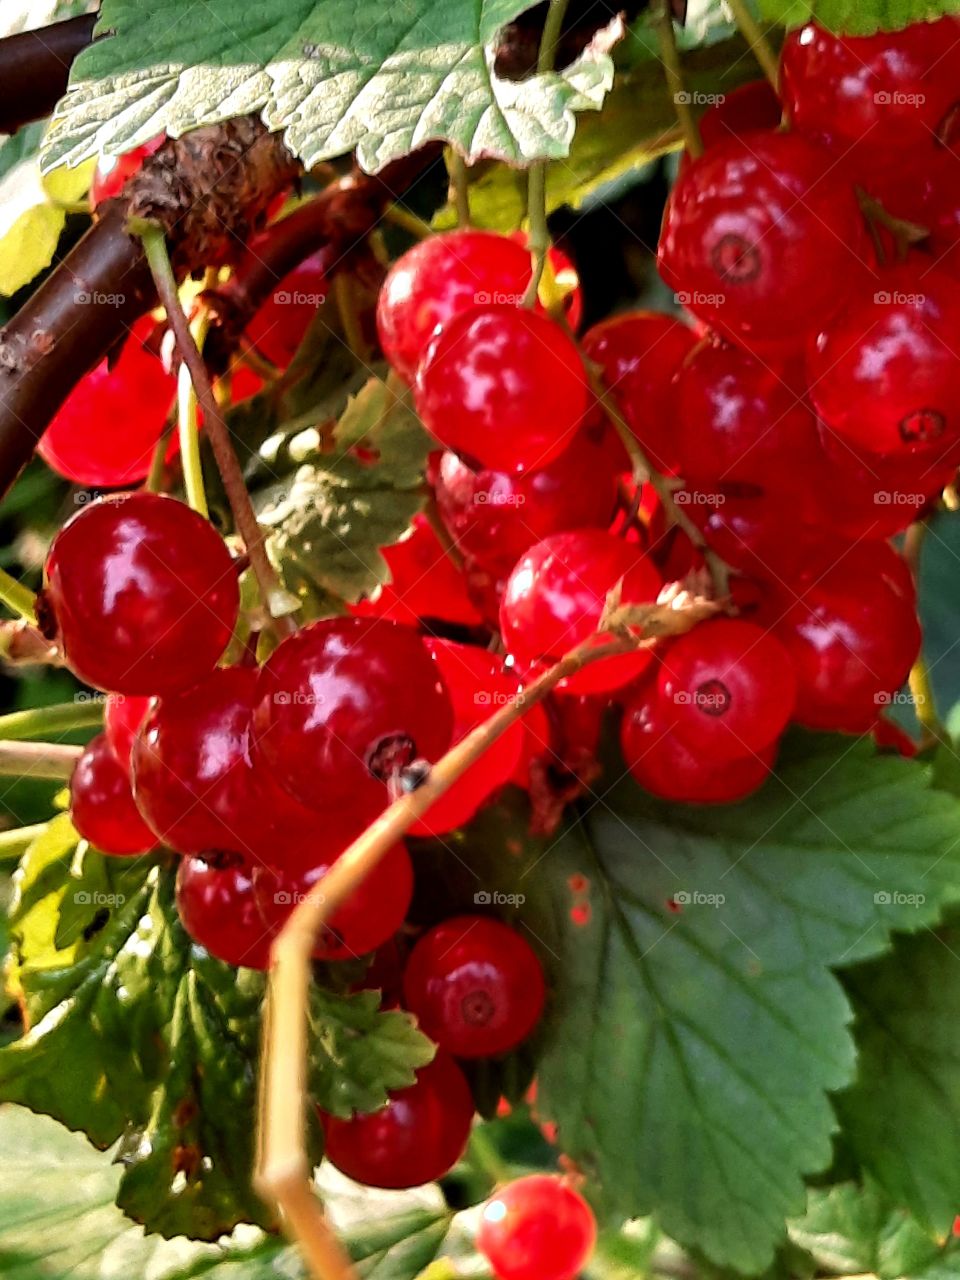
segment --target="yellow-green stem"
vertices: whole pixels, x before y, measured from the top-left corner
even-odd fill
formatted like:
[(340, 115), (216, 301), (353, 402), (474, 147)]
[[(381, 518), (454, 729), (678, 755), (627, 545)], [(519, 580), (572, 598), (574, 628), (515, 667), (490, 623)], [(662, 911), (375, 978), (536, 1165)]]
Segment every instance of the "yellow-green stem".
[(104, 695), (80, 695), (72, 702), (46, 705), (10, 713), (0, 716), (0, 740), (12, 741), (46, 736), (78, 729), (101, 726), (103, 722), (104, 706)]
[(469, 200), (469, 183), (467, 167), (464, 157), (450, 147), (447, 153), (447, 165), (450, 182), (450, 193), (454, 203), (459, 228), (468, 228), (471, 224), (471, 220)]
[(0, 863), (19, 860), (28, 847), (46, 830), (47, 823), (41, 823), (8, 831), (0, 832)]
[(0, 601), (4, 604), (13, 612), (35, 626), (37, 625), (37, 618), (35, 610), (36, 602), (35, 593), (14, 578), (4, 570), (0, 568)]
[(777, 57), (767, 37), (754, 16), (746, 0), (726, 0), (741, 33), (750, 45), (757, 60), (775, 92), (779, 93), (779, 70)]
[(661, 0), (657, 20), (657, 29), (661, 60), (664, 67), (668, 90), (672, 99), (679, 126), (683, 135), (686, 150), (692, 158), (699, 157), (703, 152), (703, 144), (685, 85), (684, 76), (676, 40), (672, 9), (670, 0)]

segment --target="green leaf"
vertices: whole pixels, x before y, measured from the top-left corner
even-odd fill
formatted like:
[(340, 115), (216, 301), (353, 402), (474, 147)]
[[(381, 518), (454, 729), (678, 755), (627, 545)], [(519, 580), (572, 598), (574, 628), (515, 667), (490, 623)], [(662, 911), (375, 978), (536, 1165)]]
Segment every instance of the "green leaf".
[[(288, 589), (306, 597), (319, 591), (324, 612), (336, 612), (344, 600), (353, 604), (389, 578), (389, 570), (379, 548), (398, 541), (425, 502), (424, 477), (427, 457), (434, 446), (410, 406), (408, 392), (398, 392), (391, 383), (373, 377), (350, 402), (334, 434), (332, 451), (301, 467), (291, 480), (267, 490), (258, 503), (262, 521), (273, 531), (269, 539), (270, 553), (279, 565)], [(362, 443), (363, 459), (354, 451)]]
[(788, 1216), (803, 1210), (803, 1176), (828, 1166), (835, 1123), (826, 1093), (850, 1082), (855, 1065), (849, 1005), (831, 969), (882, 952), (892, 930), (922, 930), (960, 893), (960, 808), (952, 797), (928, 790), (928, 771), (915, 763), (876, 755), (869, 743), (798, 735), (786, 745), (779, 777), (746, 802), (720, 810), (668, 805), (647, 798), (632, 782), (600, 783), (581, 817), (549, 845), (517, 838), (523, 813), (488, 808), (456, 847), (473, 876), (465, 891), (525, 894), (520, 917), (551, 971), (553, 997), (540, 1044), (538, 1114), (558, 1123), (560, 1145), (597, 1186), (602, 1210), (625, 1218), (653, 1213), (668, 1234), (719, 1263), (751, 1274), (769, 1265)]
[(801, 24), (813, 19), (831, 30), (850, 35), (869, 35), (879, 31), (896, 31), (917, 22), (931, 21), (944, 15), (958, 12), (956, 0), (758, 0), (760, 15), (771, 22), (789, 27)]
[(61, 103), (47, 136), (46, 165), (75, 164), (103, 150), (114, 154), (140, 144), (164, 129), (172, 135), (245, 113), (259, 112), (270, 129), (283, 130), (287, 146), (309, 166), (356, 149), (359, 163), (370, 172), (432, 139), (449, 140), (469, 157), (492, 156), (515, 163), (566, 155), (575, 129), (575, 112), (598, 108), (612, 83), (613, 65), (607, 54), (589, 50), (563, 72), (537, 75), (518, 83), (500, 79), (493, 70), (492, 47), (500, 28), (529, 6), (528, 0), (399, 0), (373, 14), (348, 0), (274, 0), (255, 6), (238, 6), (234, 0), (207, 0), (204, 23), (193, 22), (186, 0), (161, 0), (145, 8), (138, 0), (104, 0), (98, 30), (108, 34), (82, 53), (73, 66), (70, 91)]
[(62, 170), (42, 177), (37, 156), (28, 155), (7, 170), (0, 181), (0, 294), (10, 296), (29, 282), (51, 263), (66, 220), (63, 204), (79, 200), (88, 189), (92, 165), (76, 170)]
[[(546, 198), (548, 213), (566, 203), (577, 210), (604, 188), (631, 172), (639, 172), (647, 162), (682, 145), (674, 107), (666, 88), (661, 61), (645, 58), (620, 73), (599, 114), (583, 116), (567, 158), (548, 165)], [(685, 81), (698, 114), (712, 102), (761, 74), (741, 37), (735, 37), (685, 54), (683, 61)], [(482, 227), (511, 232), (526, 216), (526, 176), (502, 165), (482, 163), (471, 170), (470, 202), (472, 219)], [(457, 224), (452, 203), (441, 209), (434, 222), (440, 230)]]
[(949, 1263), (954, 1275), (960, 1267), (960, 1258), (955, 1241), (946, 1249), (919, 1226), (904, 1209), (898, 1207), (873, 1184), (843, 1183), (832, 1187), (810, 1190), (805, 1215), (789, 1223), (790, 1236), (794, 1243), (811, 1253), (821, 1270), (841, 1275), (870, 1273), (882, 1280), (923, 1276), (932, 1267)]
[(955, 1032), (960, 1010), (960, 928), (951, 925), (913, 938), (898, 939), (891, 954), (848, 971), (844, 979), (856, 1013), (855, 1032), (860, 1060), (856, 1082), (836, 1100), (846, 1140), (855, 1156), (897, 1203), (906, 1206), (926, 1228), (944, 1236), (950, 1230), (960, 1201), (960, 1057)]
[(387, 1091), (409, 1087), (415, 1083), (416, 1070), (431, 1061), (436, 1047), (418, 1030), (413, 1016), (401, 1011), (381, 1011), (379, 994), (372, 990), (341, 997), (315, 987), (311, 997), (311, 1055), (309, 1085), (312, 1098), (324, 1110), (346, 1118), (355, 1111), (372, 1112), (387, 1104)]

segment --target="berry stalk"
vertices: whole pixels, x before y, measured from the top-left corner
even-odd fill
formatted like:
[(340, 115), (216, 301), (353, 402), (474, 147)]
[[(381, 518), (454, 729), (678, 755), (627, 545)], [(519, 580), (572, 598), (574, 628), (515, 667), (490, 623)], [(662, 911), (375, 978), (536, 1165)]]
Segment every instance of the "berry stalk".
[(5, 742), (43, 736), (85, 728), (102, 726), (104, 711), (104, 699), (91, 696), (81, 700), (35, 707), (0, 716), (0, 741)]
[(20, 743), (0, 742), (0, 776), (28, 777), (64, 781), (68, 781), (72, 776), (74, 767), (82, 752), (82, 748), (65, 744), (45, 743)]
[(765, 34), (754, 16), (745, 0), (729, 0), (729, 7), (740, 31), (750, 45), (759, 64), (775, 92), (779, 93), (779, 71), (778, 58)]
[(36, 606), (36, 599), (35, 594), (4, 570), (0, 568), (0, 600), (13, 612), (33, 626), (37, 625)]
[(163, 231), (159, 224), (133, 219), (130, 227), (140, 236), (160, 300), (164, 307), (181, 359), (189, 372), (190, 378), (204, 413), (205, 425), (237, 528), (243, 541), (260, 588), (263, 603), (280, 634), (288, 634), (294, 628), (289, 614), (299, 603), (282, 589), (266, 551), (264, 532), (254, 513), (238, 459), (232, 445), (227, 426), (215, 397), (210, 379), (181, 303)]
[(670, 0), (664, 0), (659, 7), (656, 21), (661, 60), (663, 64), (668, 90), (671, 96), (678, 122), (682, 132), (687, 153), (693, 158), (701, 156), (704, 150), (697, 123), (690, 106), (689, 96), (685, 89), (683, 73), (675, 36), (673, 11)]

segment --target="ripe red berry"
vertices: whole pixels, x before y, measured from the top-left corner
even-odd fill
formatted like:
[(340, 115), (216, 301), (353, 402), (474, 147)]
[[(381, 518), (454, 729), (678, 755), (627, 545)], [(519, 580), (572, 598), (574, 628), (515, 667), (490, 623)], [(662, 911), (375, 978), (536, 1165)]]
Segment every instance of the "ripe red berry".
[(406, 535), (399, 542), (380, 548), (390, 570), (390, 581), (377, 588), (371, 598), (350, 607), (352, 614), (363, 617), (378, 617), (413, 626), (423, 617), (466, 626), (480, 625), (483, 620), (467, 594), (465, 579), (441, 543), (426, 517), (418, 514)]
[(340, 1172), (365, 1185), (389, 1189), (406, 1189), (444, 1177), (463, 1154), (469, 1135), (474, 1109), (470, 1089), (460, 1068), (446, 1055), (439, 1051), (432, 1063), (418, 1071), (415, 1085), (392, 1093), (386, 1106), (377, 1112), (345, 1120), (321, 1112), (326, 1141), (325, 1155)]
[(140, 170), (145, 160), (155, 153), (166, 139), (166, 135), (162, 133), (145, 143), (119, 155), (101, 155), (98, 160), (92, 181), (90, 193), (91, 203), (94, 208), (105, 200), (120, 194), (127, 180)]
[[(246, 336), (263, 356), (281, 369), (285, 369), (296, 353), (311, 321), (324, 301), (329, 287), (325, 270), (325, 254), (317, 253), (305, 259), (283, 278), (250, 320), (245, 331)], [(264, 234), (251, 240), (249, 251), (255, 255), (259, 245), (270, 237)]]
[(844, 284), (859, 269), (864, 230), (853, 191), (831, 167), (830, 157), (795, 134), (754, 132), (746, 138), (719, 143), (681, 172), (666, 208), (659, 249), (660, 271), (688, 309), (727, 335), (757, 341), (798, 339), (820, 324), (844, 302)]
[(109, 694), (106, 699), (104, 709), (104, 731), (116, 758), (125, 770), (129, 771), (131, 753), (135, 737), (150, 704), (150, 698), (146, 697)]
[(444, 1050), (459, 1058), (484, 1058), (506, 1053), (527, 1038), (539, 1021), (546, 997), (542, 968), (532, 948), (519, 933), (498, 921), (481, 916), (460, 916), (446, 921), (427, 932), (414, 947), (404, 972), (404, 996), (406, 1007), (417, 1016), (422, 1030)]
[[(622, 578), (622, 602), (654, 602), (662, 584), (656, 568), (636, 548), (600, 530), (579, 530), (550, 536), (533, 547), (516, 565), (507, 583), (501, 607), (501, 628), (505, 646), (525, 666), (541, 660), (557, 660), (571, 649), (596, 634), (608, 594)], [(568, 691), (578, 693), (600, 692), (620, 687), (639, 675), (653, 658), (650, 650), (640, 650), (593, 663), (566, 682)]]
[(619, 315), (594, 326), (584, 335), (582, 346), (585, 357), (600, 366), (602, 378), (628, 424), (656, 468), (664, 473), (675, 473), (678, 462), (673, 405), (673, 380), (685, 358), (697, 342), (697, 336), (690, 328), (668, 315), (650, 311), (638, 311)]
[(140, 815), (134, 800), (127, 772), (116, 758), (104, 734), (98, 734), (86, 747), (78, 760), (70, 782), (71, 820), (78, 833), (103, 853), (124, 856), (145, 852), (155, 848), (157, 840)]
[(264, 970), (269, 967), (269, 950), (273, 932), (260, 915), (254, 896), (251, 870), (239, 854), (219, 852), (202, 856), (188, 856), (180, 860), (176, 883), (176, 902), (182, 924), (192, 939), (215, 957), (231, 965)]
[(484, 1207), (476, 1242), (478, 1250), (485, 1256), (498, 1280), (572, 1280), (579, 1275), (591, 1254), (596, 1240), (596, 1222), (592, 1211), (582, 1196), (560, 1177), (536, 1173), (516, 1180), (499, 1189)]
[(254, 669), (235, 667), (214, 670), (191, 688), (155, 699), (140, 728), (132, 750), (133, 789), (142, 815), (160, 839), (180, 853), (199, 853), (209, 849), (245, 852), (249, 830), (245, 815), (254, 784), (251, 757), (250, 728), (257, 673)]
[[(409, 854), (402, 843), (392, 847), (326, 925), (312, 952), (316, 958), (331, 961), (352, 959), (375, 950), (392, 937), (403, 924), (413, 894), (413, 872)], [(328, 823), (287, 846), (278, 856), (276, 868), (257, 867), (254, 879), (255, 896), (261, 916), (273, 930), (279, 931), (299, 902), (316, 890), (317, 884), (360, 831), (345, 825), (335, 815), (332, 825)]]
[(920, 455), (941, 459), (960, 442), (960, 358), (957, 354), (956, 334), (960, 331), (960, 308), (953, 279), (935, 269), (910, 261), (887, 269), (849, 297), (845, 308), (823, 327), (808, 360), (811, 395), (824, 424), (855, 448), (883, 455)]
[(177, 380), (165, 370), (159, 358), (141, 345), (153, 326), (152, 318), (146, 316), (136, 322), (116, 361), (105, 358), (75, 385), (38, 442), (38, 452), (52, 469), (75, 483), (88, 486), (118, 487), (138, 482), (148, 474), (156, 446), (173, 403)]
[(662, 799), (683, 803), (712, 804), (733, 803), (754, 792), (768, 778), (775, 755), (775, 744), (729, 761), (716, 761), (711, 754), (685, 742), (674, 730), (674, 706), (659, 697), (655, 685), (647, 685), (626, 703), (621, 728), (621, 743), (625, 761), (633, 777), (645, 790)]
[(374, 816), (389, 800), (387, 788), (414, 759), (437, 760), (449, 746), (453, 725), (452, 708), (436, 664), (415, 631), (380, 619), (336, 618), (313, 623), (282, 642), (261, 669), (254, 720), (257, 752), (281, 785), (304, 804), (317, 809), (347, 809), (361, 819)]
[(779, 127), (782, 114), (780, 99), (768, 80), (764, 78), (743, 85), (724, 95), (705, 112), (698, 123), (703, 147), (709, 148), (732, 137), (741, 138), (757, 130), (772, 130)]
[(547, 466), (520, 476), (492, 470), (473, 470), (452, 451), (442, 454), (436, 482), (437, 505), (449, 533), (464, 554), (487, 565), (511, 569), (523, 553), (547, 535), (577, 528), (607, 528), (614, 514), (618, 475), (630, 468), (621, 445), (603, 424), (586, 424), (575, 435), (569, 446)]
[[(497, 710), (517, 699), (521, 687), (515, 677), (503, 674), (503, 663), (486, 650), (439, 639), (427, 639), (424, 643), (436, 660), (453, 708), (454, 725), (452, 742), (458, 741)], [(510, 780), (519, 762), (524, 740), (524, 726), (517, 720), (410, 828), (411, 835), (430, 836), (452, 831), (465, 824), (491, 795)]]
[(664, 653), (657, 677), (657, 696), (673, 709), (674, 730), (683, 744), (719, 763), (763, 751), (782, 733), (793, 711), (797, 695), (797, 679), (791, 658), (783, 645), (773, 636), (749, 621), (721, 619), (702, 624), (673, 642)]
[(47, 556), (41, 610), (47, 630), (58, 639), (68, 666), (82, 680), (104, 690), (135, 695), (158, 694), (188, 687), (213, 669), (230, 639), (238, 614), (239, 594), (236, 570), (228, 549), (211, 524), (178, 500), (138, 491), (84, 506), (58, 533)]
[(952, 17), (936, 23), (916, 22), (900, 31), (867, 36), (837, 36), (814, 23), (792, 30), (785, 39), (782, 57), (782, 88), (785, 108), (793, 128), (834, 148), (846, 164), (897, 165), (899, 158), (918, 150), (933, 155), (938, 133), (957, 98), (957, 23)]
[(904, 561), (885, 543), (871, 543), (844, 550), (839, 546), (833, 566), (800, 587), (799, 598), (792, 592), (781, 601), (779, 616), (769, 609), (765, 620), (774, 622), (775, 633), (789, 652), (797, 670), (798, 684), (795, 720), (809, 728), (856, 733), (868, 731), (907, 677), (920, 649), (922, 635), (916, 614), (914, 593)]
[(521, 307), (490, 305), (463, 312), (452, 319), (431, 342), (417, 373), (416, 406), (426, 428), (444, 445), (479, 466), (518, 474), (547, 465), (570, 444), (587, 408), (587, 380), (577, 346), (558, 325), (546, 317)]
[(795, 493), (797, 468), (810, 464), (821, 454), (816, 419), (802, 397), (795, 392), (787, 375), (771, 362), (762, 362), (744, 351), (706, 338), (688, 357), (677, 376), (676, 407), (679, 431), (674, 427), (680, 459), (680, 472), (688, 485), (752, 485), (764, 490)]
[(495, 304), (520, 305), (531, 275), (530, 251), (511, 238), (484, 231), (460, 230), (429, 238), (412, 247), (392, 266), (385, 279), (378, 299), (377, 324), (382, 349), (390, 364), (409, 382), (413, 382), (424, 351), (439, 327), (448, 324), (454, 317), (479, 305)]

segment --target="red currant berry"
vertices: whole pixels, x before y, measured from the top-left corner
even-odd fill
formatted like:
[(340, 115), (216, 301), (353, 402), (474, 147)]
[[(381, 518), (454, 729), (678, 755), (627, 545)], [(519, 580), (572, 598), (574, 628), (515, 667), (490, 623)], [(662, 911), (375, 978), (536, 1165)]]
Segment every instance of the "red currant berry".
[(445, 446), (481, 466), (514, 474), (545, 467), (571, 443), (587, 409), (587, 383), (582, 361), (573, 341), (549, 318), (521, 307), (487, 306), (459, 314), (440, 330), (429, 346), (417, 374), (416, 408), (429, 432)]
[(125, 770), (129, 771), (131, 754), (135, 737), (150, 705), (150, 698), (144, 697), (109, 694), (106, 699), (104, 710), (104, 730), (108, 741), (117, 759)]
[(97, 502), (85, 507), (59, 531), (47, 555), (42, 609), (49, 630), (56, 635), (68, 666), (83, 682), (114, 692), (138, 695), (158, 694), (188, 687), (212, 670), (230, 639), (238, 615), (239, 593), (236, 570), (228, 549), (212, 526), (180, 501), (140, 491)]
[(885, 455), (940, 457), (960, 441), (960, 412), (956, 407), (960, 391), (960, 359), (956, 352), (956, 335), (960, 330), (960, 307), (954, 282), (944, 273), (909, 262), (889, 269), (849, 299), (843, 311), (822, 329), (808, 362), (812, 398), (824, 425), (854, 447)]
[(203, 856), (189, 856), (180, 860), (176, 882), (176, 902), (182, 924), (192, 939), (215, 957), (231, 965), (263, 970), (269, 968), (269, 950), (273, 934), (259, 913), (253, 891), (252, 872), (240, 855), (219, 852)]
[[(440, 639), (427, 639), (423, 642), (436, 660), (453, 708), (454, 726), (452, 741), (457, 742), (497, 710), (515, 701), (520, 693), (517, 678), (504, 675), (501, 662), (485, 650)], [(411, 835), (430, 836), (452, 831), (465, 824), (494, 792), (510, 780), (518, 764), (523, 746), (524, 732), (521, 722), (517, 720), (410, 828)]]
[(678, 464), (673, 409), (673, 380), (683, 361), (697, 342), (697, 336), (690, 328), (670, 316), (652, 311), (638, 311), (619, 315), (594, 326), (583, 336), (582, 347), (585, 357), (600, 366), (602, 377), (631, 430), (643, 446), (654, 466), (664, 473), (675, 473)]
[(519, 305), (531, 276), (531, 253), (511, 238), (484, 231), (460, 230), (426, 239), (409, 250), (389, 270), (378, 298), (377, 325), (383, 354), (402, 377), (412, 383), (427, 344), (439, 328), (448, 324), (454, 317), (479, 305), (504, 302)]
[(405, 1189), (443, 1178), (463, 1155), (469, 1135), (474, 1109), (470, 1089), (460, 1067), (440, 1051), (432, 1062), (418, 1072), (414, 1086), (394, 1092), (385, 1107), (369, 1115), (356, 1115), (347, 1121), (321, 1112), (325, 1134), (327, 1159), (344, 1174), (362, 1184), (387, 1189)]
[(535, 703), (525, 714), (521, 722), (524, 729), (524, 742), (519, 762), (511, 780), (513, 784), (526, 789), (531, 788), (531, 777), (534, 761), (539, 758), (552, 756), (550, 721), (542, 703)]
[[(659, 593), (662, 580), (651, 562), (634, 547), (600, 530), (579, 530), (550, 536), (531, 549), (516, 565), (507, 583), (501, 608), (501, 629), (506, 646), (525, 666), (542, 659), (555, 660), (596, 633), (608, 594), (621, 579), (623, 602), (653, 602)], [(647, 649), (591, 663), (566, 684), (571, 693), (601, 692), (626, 684), (646, 668), (653, 656)]]
[(621, 445), (604, 426), (587, 425), (577, 432), (569, 446), (556, 459), (537, 471), (520, 476), (489, 470), (474, 471), (450, 451), (442, 454), (436, 484), (436, 494), (441, 516), (452, 538), (464, 555), (492, 567), (505, 566), (508, 572), (524, 552), (547, 535), (577, 528), (607, 528), (614, 514), (618, 475), (630, 467)]
[(38, 452), (51, 468), (74, 483), (89, 486), (122, 487), (145, 478), (175, 395), (176, 379), (165, 370), (160, 360), (141, 345), (154, 325), (150, 316), (137, 321), (118, 358), (112, 362), (106, 357), (73, 388), (38, 442)]
[(468, 596), (464, 578), (439, 540), (426, 517), (418, 514), (407, 534), (398, 542), (380, 549), (390, 571), (390, 581), (378, 588), (370, 599), (351, 606), (351, 614), (362, 617), (378, 617), (413, 626), (417, 626), (423, 617), (466, 626), (482, 624), (482, 618)]
[(132, 751), (133, 789), (141, 812), (160, 840), (180, 853), (198, 853), (208, 850), (246, 851), (247, 829), (245, 815), (253, 783), (250, 749), (250, 727), (257, 672), (250, 668), (219, 668), (184, 692), (165, 695), (154, 701), (140, 729)]
[(508, 1052), (528, 1037), (541, 1017), (545, 998), (545, 986), (541, 965), (530, 945), (517, 932), (498, 921), (480, 916), (459, 916), (434, 927), (420, 939), (412, 951), (404, 975), (405, 1006), (416, 1015), (422, 1030), (444, 1050), (459, 1058), (487, 1058)]
[(313, 623), (282, 642), (261, 669), (255, 713), (256, 750), (281, 785), (304, 804), (320, 810), (346, 808), (361, 818), (374, 816), (389, 801), (387, 788), (414, 759), (438, 759), (450, 744), (454, 714), (435, 661), (415, 631), (380, 619), (336, 618)]
[(794, 719), (810, 728), (853, 733), (867, 732), (907, 677), (920, 650), (921, 633), (916, 614), (914, 593), (904, 561), (886, 543), (862, 544), (844, 554), (840, 546), (833, 566), (801, 588), (799, 599), (792, 595), (784, 602), (774, 630), (791, 655), (797, 671), (798, 689)]
[(957, 42), (958, 30), (955, 19), (946, 18), (936, 23), (917, 22), (900, 31), (867, 36), (838, 36), (813, 23), (789, 32), (784, 43), (782, 58), (782, 88), (785, 108), (793, 129), (833, 146), (847, 164), (860, 158), (884, 165), (897, 164), (901, 156), (918, 150), (933, 154), (939, 128), (957, 99), (956, 56), (947, 56)]
[(680, 471), (689, 486), (713, 482), (723, 486), (751, 484), (763, 490), (793, 491), (795, 471), (820, 455), (816, 418), (775, 365), (759, 361), (746, 352), (706, 338), (687, 358), (677, 379), (676, 410), (679, 421), (678, 445)]
[(498, 1280), (572, 1280), (580, 1274), (594, 1247), (597, 1229), (593, 1212), (582, 1196), (560, 1177), (536, 1173), (501, 1187), (485, 1205), (476, 1241), (478, 1250), (485, 1256)]
[(780, 99), (768, 80), (760, 79), (743, 85), (724, 95), (706, 111), (699, 121), (701, 139), (705, 150), (731, 138), (741, 138), (757, 130), (773, 130), (779, 127), (782, 114)]
[(128, 774), (114, 754), (104, 734), (98, 734), (86, 747), (78, 760), (70, 782), (71, 820), (78, 833), (103, 853), (124, 856), (145, 852), (155, 848), (157, 840), (140, 815), (134, 800)]
[(721, 619), (704, 624), (674, 641), (664, 653), (657, 679), (657, 696), (672, 708), (675, 732), (682, 743), (718, 763), (763, 751), (782, 733), (793, 711), (797, 695), (797, 679), (789, 653), (776, 638), (752, 623), (733, 619)]
[(166, 140), (166, 135), (161, 133), (146, 143), (119, 155), (101, 155), (98, 160), (92, 181), (90, 193), (91, 203), (94, 208), (104, 201), (120, 194), (127, 180), (141, 169), (145, 160), (152, 156)]
[(660, 698), (654, 686), (646, 686), (626, 703), (621, 729), (621, 743), (625, 761), (634, 779), (649, 793), (667, 801), (702, 804), (724, 804), (739, 801), (758, 789), (769, 775), (775, 754), (774, 745), (732, 760), (717, 762), (709, 754), (685, 743), (673, 729), (674, 707)]
[[(351, 959), (375, 950), (392, 937), (403, 924), (413, 894), (413, 872), (410, 858), (403, 844), (396, 844), (381, 860), (326, 925), (313, 953), (316, 958), (331, 961)], [(254, 889), (258, 908), (264, 921), (274, 930), (279, 931), (298, 903), (315, 891), (318, 883), (359, 833), (334, 819), (334, 824), (301, 839), (282, 851), (282, 861), (277, 869), (258, 867), (255, 874)]]
[(719, 143), (681, 172), (666, 208), (659, 250), (660, 272), (694, 314), (730, 336), (761, 341), (776, 333), (784, 341), (801, 338), (837, 309), (844, 297), (842, 285), (859, 267), (864, 230), (852, 189), (830, 167), (830, 157), (794, 134), (754, 132), (745, 139)]
[[(250, 320), (245, 332), (246, 336), (263, 356), (281, 369), (285, 369), (296, 353), (311, 321), (324, 301), (329, 287), (325, 270), (325, 254), (317, 253), (304, 260), (284, 277)], [(249, 249), (253, 254), (268, 237), (264, 235), (253, 239)]]

